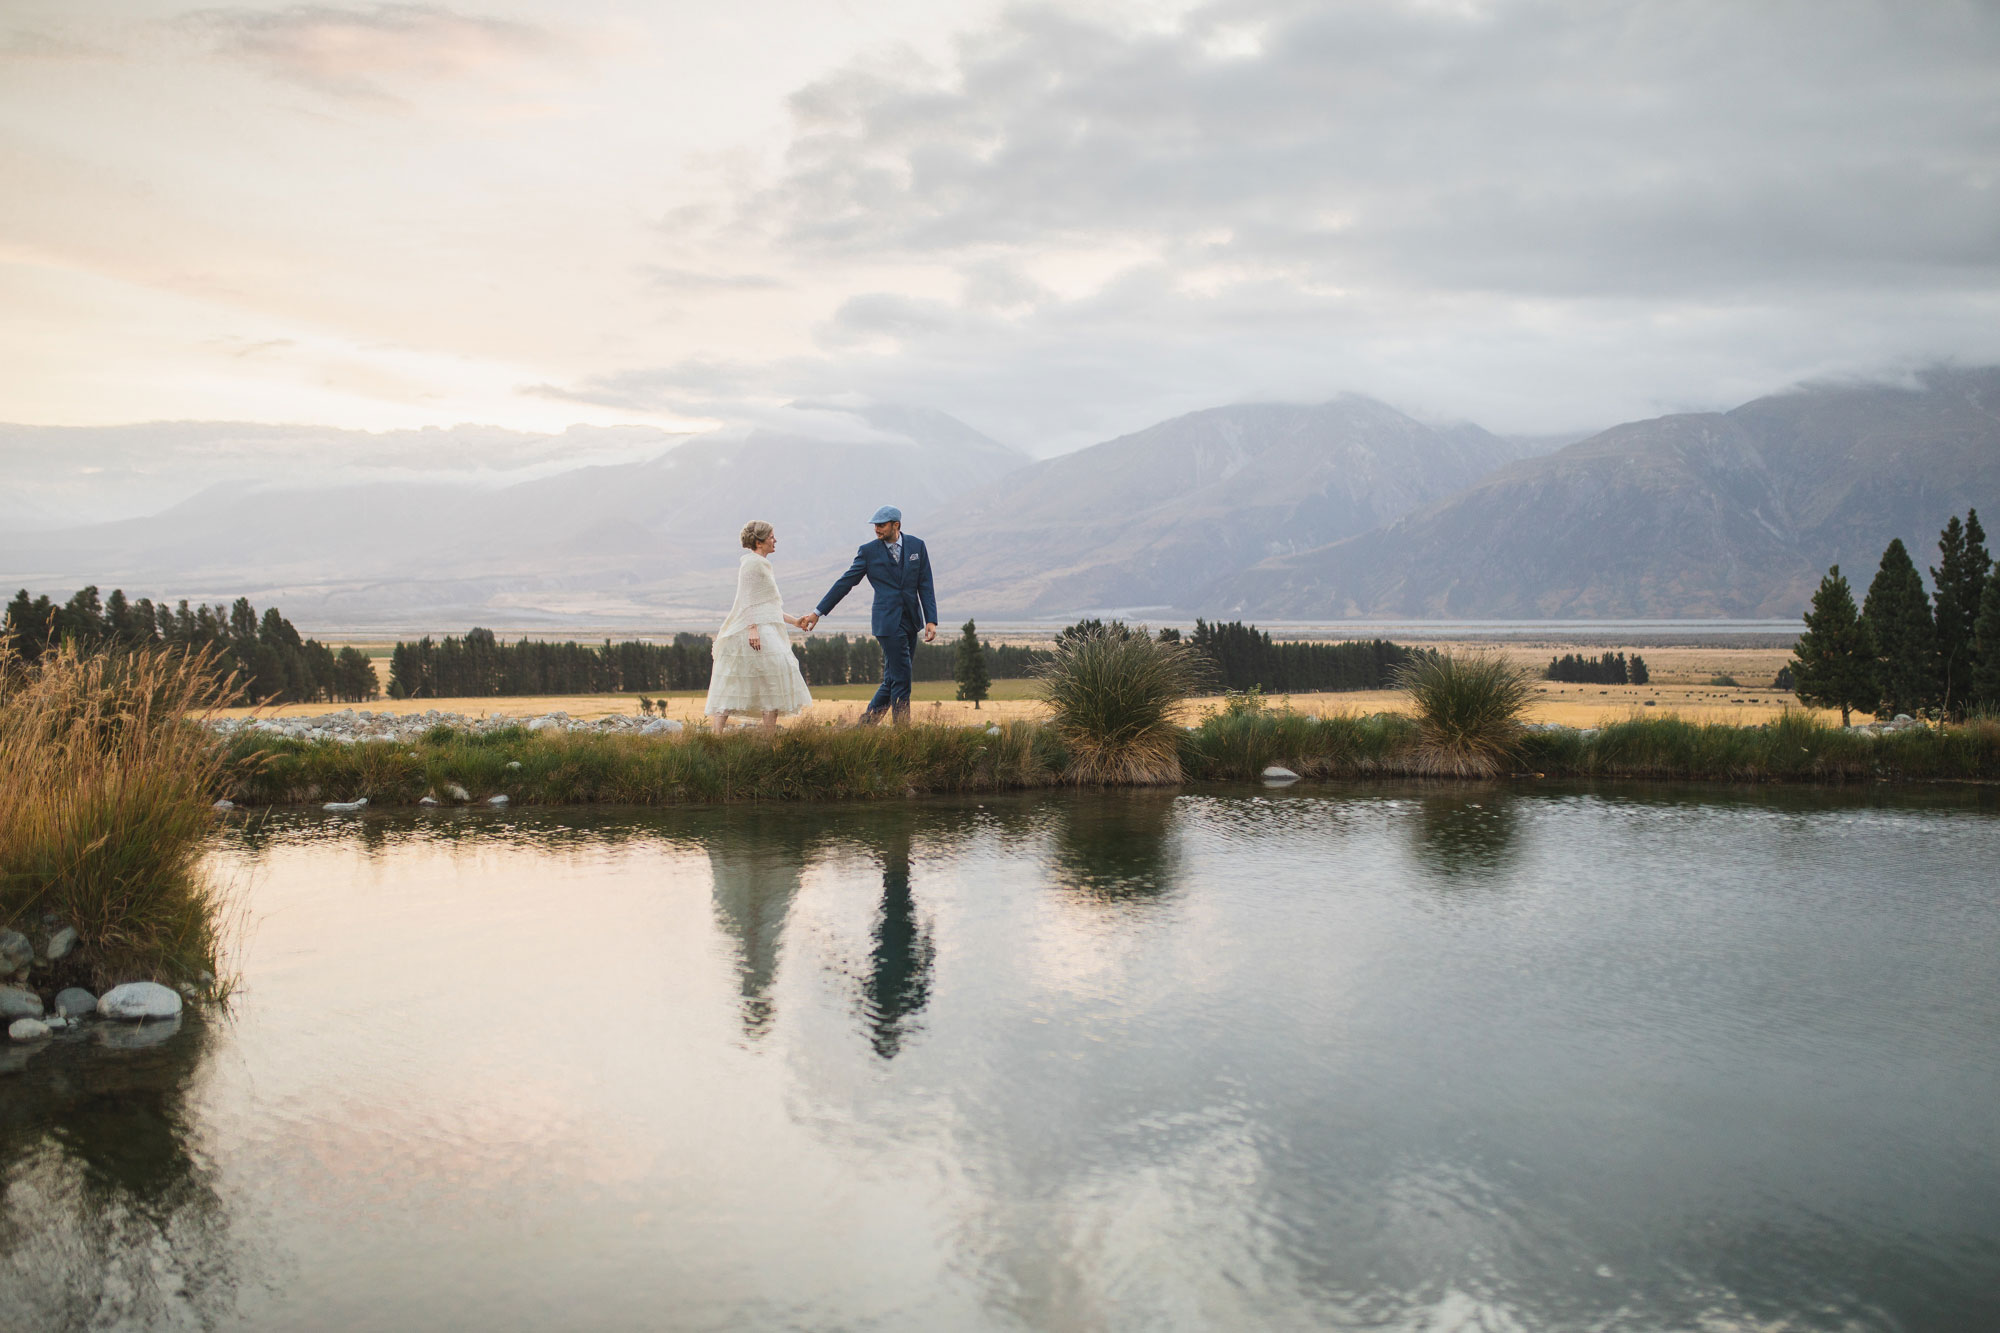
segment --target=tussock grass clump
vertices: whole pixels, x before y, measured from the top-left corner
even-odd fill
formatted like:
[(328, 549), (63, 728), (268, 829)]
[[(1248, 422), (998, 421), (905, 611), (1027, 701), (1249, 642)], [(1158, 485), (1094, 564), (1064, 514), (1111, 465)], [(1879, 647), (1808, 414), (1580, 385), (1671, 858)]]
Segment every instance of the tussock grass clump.
[(1068, 754), (1064, 780), (1080, 784), (1155, 785), (1175, 782), (1181, 779), (1181, 730), (1176, 721), (1177, 707), (1206, 680), (1202, 660), (1181, 642), (1159, 642), (1145, 633), (1110, 629), (1084, 633), (1063, 640), (1038, 675), (1052, 715), (1049, 727)]
[(1424, 654), (1397, 670), (1396, 684), (1411, 694), (1417, 710), (1418, 738), (1404, 760), (1410, 772), (1428, 776), (1492, 777), (1507, 770), (1522, 740), (1524, 713), (1534, 691), (1528, 673), (1495, 654)]
[(225, 756), (204, 718), (236, 700), (234, 682), (220, 677), (213, 654), (166, 649), (115, 655), (87, 654), (66, 646), (46, 654), (33, 667), (0, 655), (0, 922), (34, 935), (46, 913), (77, 929), (80, 942), (67, 970), (99, 986), (140, 978), (177, 982), (215, 971), (223, 902), (200, 866)]

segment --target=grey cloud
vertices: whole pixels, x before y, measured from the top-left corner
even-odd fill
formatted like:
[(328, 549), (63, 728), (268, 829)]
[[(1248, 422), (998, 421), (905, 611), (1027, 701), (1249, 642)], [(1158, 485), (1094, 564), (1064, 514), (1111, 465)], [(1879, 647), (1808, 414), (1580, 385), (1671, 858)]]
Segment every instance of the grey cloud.
[[(1258, 398), (1315, 401), (1352, 389), (1433, 418), (1470, 418), (1502, 431), (1566, 431), (1678, 410), (1725, 407), (1815, 376), (1892, 373), (1943, 359), (2000, 362), (2000, 6), (1978, 4), (1558, 2), (1336, 4), (1233, 0), (1192, 11), (1174, 31), (1122, 31), (1045, 7), (1017, 9), (962, 42), (955, 66), (936, 77), (857, 64), (795, 95), (796, 135), (781, 178), (739, 201), (738, 232), (776, 225), (775, 245), (796, 270), (955, 270), (959, 296), (914, 295), (876, 277), (848, 292), (816, 332), (818, 354), (768, 362), (628, 371), (581, 387), (588, 400), (659, 406), (701, 396), (722, 416), (729, 399), (858, 393), (939, 408), (1036, 454), (1076, 447), (1193, 408)], [(1084, 278), (1055, 272), (1080, 254)]]
[(546, 60), (566, 49), (561, 39), (545, 29), (508, 20), (463, 14), (438, 6), (394, 4), (352, 8), (308, 4), (274, 11), (237, 7), (199, 10), (185, 16), (184, 25), (210, 38), (222, 53), (247, 61), (273, 74), (336, 96), (360, 100), (400, 101), (393, 89), (399, 84), (510, 77), (527, 63)]
[[(1938, 285), (1995, 278), (2000, 262), (2000, 10), (1986, 5), (1543, 3), (1465, 7), (1228, 3), (1195, 12), (1178, 33), (1125, 36), (1041, 9), (1012, 12), (997, 29), (964, 42), (956, 80), (940, 87), (849, 71), (802, 91), (793, 102), (801, 130), (774, 202), (804, 245), (863, 252), (1022, 246), (1109, 235), (1152, 237), (1169, 251), (1204, 233), (1227, 231), (1232, 258), (1316, 281), (1369, 277), (1531, 293), (1649, 293), (1815, 281)], [(1262, 45), (1239, 59), (1211, 55), (1218, 29), (1256, 30)]]

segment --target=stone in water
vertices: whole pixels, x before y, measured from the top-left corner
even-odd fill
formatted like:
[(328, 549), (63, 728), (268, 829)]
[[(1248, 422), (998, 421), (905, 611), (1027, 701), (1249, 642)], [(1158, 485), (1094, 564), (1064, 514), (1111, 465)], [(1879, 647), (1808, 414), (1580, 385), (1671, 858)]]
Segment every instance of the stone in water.
[(97, 997), (86, 989), (71, 986), (58, 992), (54, 1000), (55, 1013), (66, 1018), (84, 1017), (94, 1013), (97, 1007)]
[(1273, 765), (1263, 769), (1261, 776), (1265, 783), (1274, 785), (1291, 783), (1299, 780), (1299, 774), (1281, 766)]
[(496, 808), (506, 806), (509, 802), (509, 796), (502, 794), (488, 798), (486, 803)]
[(43, 1012), (43, 1004), (38, 994), (16, 987), (0, 987), (0, 1023), (9, 1022), (21, 1018), (40, 1018)]
[(8, 1036), (15, 1041), (29, 1041), (49, 1037), (51, 1029), (47, 1025), (37, 1019), (24, 1017), (13, 1021), (8, 1027)]
[(98, 1000), (97, 1011), (102, 1017), (132, 1021), (178, 1017), (181, 1012), (183, 1003), (181, 995), (169, 987), (151, 982), (131, 982), (114, 987)]

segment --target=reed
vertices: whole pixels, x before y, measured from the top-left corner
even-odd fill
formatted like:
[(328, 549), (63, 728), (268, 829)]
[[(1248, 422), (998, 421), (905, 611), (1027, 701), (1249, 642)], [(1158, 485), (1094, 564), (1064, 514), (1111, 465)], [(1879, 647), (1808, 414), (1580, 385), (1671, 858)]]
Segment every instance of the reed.
[(204, 720), (217, 708), (236, 702), (235, 683), (219, 674), (213, 653), (160, 649), (105, 656), (65, 646), (47, 653), (33, 667), (0, 655), (0, 921), (33, 934), (47, 914), (77, 929), (80, 943), (63, 971), (96, 986), (143, 978), (177, 983), (215, 972), (226, 903), (202, 866), (215, 791), (223, 778), (224, 752)]
[(1181, 780), (1181, 730), (1177, 722), (1178, 707), (1206, 679), (1202, 663), (1184, 643), (1157, 641), (1145, 633), (1110, 629), (1085, 633), (1063, 640), (1038, 676), (1052, 713), (1049, 728), (1069, 755), (1063, 779), (1078, 784), (1155, 785)]
[(1418, 737), (1404, 761), (1409, 771), (1423, 776), (1492, 777), (1508, 771), (1523, 736), (1523, 718), (1534, 689), (1526, 672), (1495, 654), (1436, 653), (1419, 656), (1397, 671), (1397, 685), (1410, 693), (1417, 711)]

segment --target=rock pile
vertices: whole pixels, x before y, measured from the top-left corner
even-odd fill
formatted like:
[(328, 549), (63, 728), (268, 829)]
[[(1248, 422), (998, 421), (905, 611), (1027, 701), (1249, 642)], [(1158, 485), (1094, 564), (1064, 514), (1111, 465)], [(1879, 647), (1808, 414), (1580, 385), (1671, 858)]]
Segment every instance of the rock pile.
[[(95, 1033), (98, 1043), (126, 1048), (151, 1045), (178, 1030), (185, 997), (200, 993), (191, 983), (178, 990), (150, 981), (131, 981), (112, 988), (101, 997), (75, 985), (55, 991), (52, 1004), (45, 1005), (44, 993), (62, 969), (52, 967), (72, 955), (79, 941), (78, 931), (46, 915), (32, 936), (14, 929), (0, 929), (0, 1027), (8, 1041), (0, 1046), (0, 1074), (19, 1069), (45, 1041)], [(39, 990), (31, 975), (38, 971), (43, 974)], [(202, 985), (213, 985), (214, 978), (203, 974)]]
[(526, 717), (493, 714), (477, 717), (434, 709), (417, 713), (399, 714), (351, 708), (312, 716), (219, 719), (212, 724), (217, 732), (226, 737), (247, 733), (264, 734), (305, 741), (330, 741), (341, 743), (376, 741), (411, 742), (440, 725), (471, 734), (484, 734), (517, 727), (533, 732), (554, 731), (605, 734), (668, 735), (683, 731), (683, 724), (677, 720), (636, 716), (615, 716), (593, 719), (576, 719), (561, 711)]

